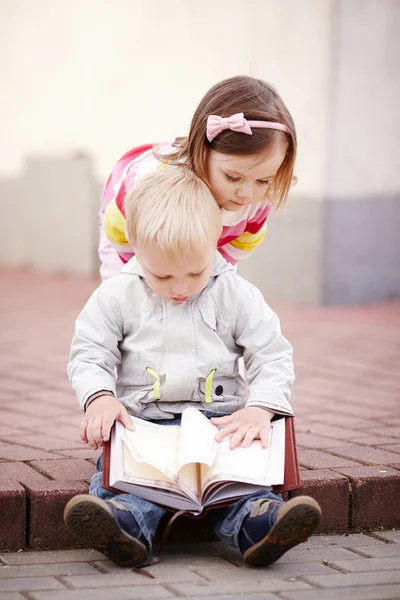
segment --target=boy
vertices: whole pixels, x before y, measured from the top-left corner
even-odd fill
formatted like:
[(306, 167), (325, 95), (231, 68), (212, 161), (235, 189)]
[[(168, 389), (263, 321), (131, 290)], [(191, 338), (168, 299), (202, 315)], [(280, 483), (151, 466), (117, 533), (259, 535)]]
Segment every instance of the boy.
[[(266, 447), (271, 419), (275, 413), (293, 415), (289, 400), (294, 379), (291, 346), (281, 334), (278, 318), (265, 303), (260, 291), (240, 277), (215, 249), (221, 230), (220, 210), (206, 185), (185, 167), (168, 166), (141, 179), (125, 200), (127, 233), (137, 255), (125, 265), (120, 274), (104, 282), (94, 293), (77, 319), (68, 370), (70, 379), (85, 415), (81, 425), (81, 438), (95, 449), (108, 440), (113, 422), (118, 419), (129, 429), (134, 430), (129, 414), (160, 423), (177, 424), (184, 408), (194, 405), (221, 428), (216, 437), (218, 441), (229, 435), (231, 448), (249, 445), (256, 436)], [(115, 494), (101, 487), (101, 462), (99, 458), (97, 474), (92, 478), (89, 495), (81, 495), (69, 500), (64, 515), (66, 526), (79, 540), (100, 551), (116, 564), (127, 566), (144, 564), (151, 555), (152, 540), (164, 511), (161, 507), (130, 494)], [(209, 511), (219, 538), (242, 552), (246, 564), (264, 566), (271, 564), (292, 547), (307, 539), (320, 522), (320, 507), (309, 497), (298, 497), (286, 503), (268, 487), (224, 507)], [(236, 365), (242, 356), (247, 373), (246, 384)]]

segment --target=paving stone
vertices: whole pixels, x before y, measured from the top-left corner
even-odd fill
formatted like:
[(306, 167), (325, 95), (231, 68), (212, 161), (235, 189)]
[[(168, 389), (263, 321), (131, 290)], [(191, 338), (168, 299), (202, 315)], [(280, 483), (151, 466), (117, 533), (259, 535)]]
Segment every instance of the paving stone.
[(359, 556), (350, 550), (336, 546), (325, 548), (312, 548), (310, 549), (301, 544), (288, 552), (279, 560), (279, 564), (309, 562), (318, 561), (322, 563), (330, 563), (342, 560), (352, 561), (360, 558)]
[[(333, 572), (332, 569), (320, 562), (307, 563), (284, 563), (280, 561), (268, 567), (268, 569), (254, 569), (245, 565), (243, 561), (235, 566), (231, 564), (221, 565), (210, 565), (202, 567), (197, 567), (193, 569), (201, 578), (211, 581), (227, 581), (238, 580), (247, 586), (247, 582), (261, 582), (272, 579), (283, 579), (287, 580), (291, 578), (314, 574), (329, 574)], [(155, 576), (153, 570), (147, 569), (151, 575)], [(162, 574), (162, 581), (164, 581), (164, 574)]]
[(2, 593), (1, 598), (1, 600), (25, 600), (26, 597), (17, 592), (11, 592), (9, 593)]
[(381, 585), (373, 586), (349, 587), (337, 589), (321, 589), (304, 592), (284, 593), (280, 594), (280, 598), (287, 600), (375, 600), (398, 600), (400, 592), (400, 587), (396, 584), (394, 585)]
[(30, 514), (29, 525), (29, 545), (31, 549), (50, 548), (60, 548), (77, 545), (76, 541), (71, 537), (66, 528), (63, 521), (63, 513), (65, 506), (69, 499), (76, 495), (88, 492), (88, 484), (82, 482), (60, 481), (55, 481), (43, 480), (45, 481), (29, 483), (25, 486), (29, 497)]
[(63, 457), (74, 458), (78, 458), (87, 460), (88, 459), (93, 459), (95, 462), (102, 452), (101, 449), (95, 451), (88, 447), (84, 447), (81, 449), (68, 449), (60, 451), (55, 451), (53, 453)]
[(9, 578), (44, 577), (50, 576), (54, 577), (74, 575), (90, 575), (97, 574), (100, 572), (88, 563), (83, 563), (75, 562), (73, 563), (40, 564), (13, 566), (0, 566), (0, 579)]
[[(195, 568), (190, 563), (190, 559), (185, 561), (185, 566), (171, 562), (166, 563), (162, 562), (141, 569), (141, 573), (146, 574), (154, 580), (153, 583), (158, 583), (163, 584), (173, 582), (179, 582), (198, 581), (202, 580), (202, 577), (196, 573)], [(109, 561), (93, 563), (97, 568), (108, 573), (126, 573), (126, 568), (117, 566)]]
[(324, 588), (335, 588), (355, 586), (400, 584), (400, 566), (398, 571), (392, 571), (380, 572), (376, 571), (372, 572), (354, 573), (343, 574), (339, 573), (327, 575), (308, 576), (307, 581), (312, 584)]
[(155, 584), (154, 580), (142, 574), (140, 570), (137, 572), (133, 572), (130, 570), (126, 570), (118, 573), (111, 573), (103, 574), (98, 572), (93, 575), (86, 575), (66, 576), (62, 578), (69, 588), (73, 587), (77, 589), (84, 588), (112, 588), (120, 586), (151, 586)]
[(395, 443), (395, 444), (388, 441), (387, 440), (384, 446), (382, 443), (382, 449), (399, 454), (400, 454), (400, 445), (397, 439), (397, 443)]
[(43, 423), (42, 419), (30, 416), (22, 418), (14, 413), (3, 410), (2, 409), (1, 418), (3, 426), (5, 425), (9, 425), (12, 427), (16, 426), (20, 428), (25, 431), (31, 430), (32, 434)]
[(396, 543), (400, 543), (400, 530), (395, 530), (391, 531), (377, 531), (376, 534), (383, 539), (392, 541)]
[(0, 478), (0, 504), (1, 508), (0, 515), (0, 529), (1, 533), (0, 540), (0, 551), (6, 550), (11, 551), (25, 547), (26, 507), (26, 495), (24, 487), (17, 482), (2, 481)]
[(361, 446), (357, 447), (353, 446), (337, 448), (333, 452), (350, 459), (361, 461), (370, 465), (385, 465), (396, 461), (396, 453), (391, 451), (389, 446), (386, 450), (382, 449), (373, 448), (366, 446)]
[(111, 600), (115, 600), (144, 600), (156, 598), (175, 598), (175, 595), (161, 586), (153, 585), (154, 586), (142, 587), (138, 586), (130, 587), (118, 587), (112, 590), (112, 596), (109, 588), (105, 589), (94, 588), (79, 590), (71, 590), (47, 592), (35, 592), (30, 594), (32, 600)]
[(400, 550), (398, 544), (383, 544), (380, 546), (361, 546), (357, 547), (357, 551), (361, 552), (366, 555), (372, 558), (379, 558), (399, 556), (399, 570), (400, 568)]
[(292, 492), (293, 497), (300, 495), (308, 495), (314, 498), (321, 505), (322, 515), (321, 523), (317, 530), (318, 533), (341, 532), (348, 530), (349, 496), (348, 478), (336, 472), (324, 469), (312, 471), (302, 472), (301, 476), (302, 486), (299, 490)]
[(306, 450), (302, 448), (299, 448), (298, 455), (298, 459), (300, 464), (310, 469), (328, 469), (340, 467), (353, 467), (357, 465), (357, 462), (331, 454), (327, 452), (316, 450)]
[[(38, 449), (20, 445), (2, 442), (0, 445), (0, 458), (6, 460), (11, 461), (29, 461), (37, 459), (45, 459), (54, 458), (53, 454)], [(24, 436), (20, 439), (25, 443), (25, 438)]]
[(70, 481), (89, 480), (96, 472), (95, 466), (91, 463), (83, 459), (78, 458), (64, 459), (60, 458), (57, 460), (32, 461), (30, 464), (37, 470), (46, 476), (56, 480)]
[[(237, 594), (231, 595), (219, 595), (214, 596), (214, 595), (208, 597), (208, 600), (241, 600), (239, 599), (246, 600), (279, 600), (279, 597), (277, 595), (270, 593), (263, 593), (262, 595), (258, 594), (249, 594), (245, 593), (245, 594), (240, 593), (238, 596)], [(204, 596), (191, 597), (191, 600), (196, 600), (196, 598), (204, 598)]]
[(249, 593), (282, 592), (286, 590), (302, 590), (311, 589), (311, 586), (304, 582), (299, 580), (286, 580), (267, 577), (261, 581), (248, 579), (245, 583), (245, 588), (238, 589), (238, 581), (231, 581), (209, 582), (205, 581), (194, 583), (183, 583), (169, 584), (169, 589), (177, 595), (192, 598), (197, 596), (202, 597), (206, 596), (209, 597), (213, 595), (231, 594), (233, 595), (239, 591)]
[(12, 552), (0, 554), (0, 560), (7, 565), (31, 565), (80, 562), (90, 562), (102, 560), (108, 560), (100, 553), (91, 549), (76, 549), (72, 550), (27, 550), (23, 552)]
[(312, 449), (334, 449), (345, 445), (349, 445), (347, 441), (324, 437), (319, 435), (309, 433), (299, 432), (296, 435), (296, 440), (298, 447), (302, 447)]
[(400, 527), (400, 512), (399, 508), (400, 486), (400, 472), (389, 467), (384, 469), (377, 467), (361, 467), (340, 469), (340, 472), (351, 480), (352, 490), (352, 526), (356, 529), (361, 529)]
[(65, 586), (55, 579), (51, 577), (28, 577), (23, 579), (19, 578), (0, 579), (0, 598), (3, 592), (11, 592), (15, 591), (26, 592), (37, 590), (50, 590), (65, 589)]
[[(51, 458), (53, 456), (47, 452), (43, 452), (43, 456), (35, 455), (34, 452), (39, 453), (35, 448), (48, 451), (54, 450), (71, 449), (81, 449), (83, 444), (80, 440), (72, 441), (63, 439), (53, 436), (36, 434), (34, 435), (26, 435), (19, 437), (15, 440), (16, 443), (20, 442), (27, 446), (32, 447), (27, 449), (32, 451), (32, 458), (17, 458), (20, 460), (30, 460)], [(0, 446), (0, 456), (4, 455), (8, 449)]]
[(342, 535), (314, 535), (302, 546), (311, 549), (337, 546), (346, 548), (373, 547), (381, 547), (386, 544), (385, 541), (377, 539), (371, 536), (367, 533), (353, 533)]
[(399, 557), (377, 558), (366, 558), (358, 557), (357, 560), (340, 560), (334, 559), (329, 561), (333, 566), (348, 572), (359, 572), (382, 571), (390, 571), (399, 569)]

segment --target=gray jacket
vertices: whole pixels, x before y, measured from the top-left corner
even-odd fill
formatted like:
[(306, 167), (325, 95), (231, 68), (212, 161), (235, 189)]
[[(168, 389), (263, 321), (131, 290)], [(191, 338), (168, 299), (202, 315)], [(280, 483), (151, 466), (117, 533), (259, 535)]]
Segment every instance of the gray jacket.
[[(109, 390), (123, 403), (131, 414), (147, 419), (169, 419), (189, 406), (224, 414), (229, 414), (245, 406), (260, 406), (281, 414), (293, 414), (289, 401), (294, 378), (291, 346), (281, 333), (278, 317), (267, 305), (258, 289), (239, 276), (217, 251), (210, 278), (205, 290), (181, 304), (157, 296), (146, 283), (140, 264), (133, 257), (123, 268), (121, 273), (102, 283), (92, 295), (77, 319), (68, 368), (68, 374), (82, 409), (92, 395), (102, 390)], [(246, 373), (245, 379), (238, 368), (238, 359), (243, 356)]]

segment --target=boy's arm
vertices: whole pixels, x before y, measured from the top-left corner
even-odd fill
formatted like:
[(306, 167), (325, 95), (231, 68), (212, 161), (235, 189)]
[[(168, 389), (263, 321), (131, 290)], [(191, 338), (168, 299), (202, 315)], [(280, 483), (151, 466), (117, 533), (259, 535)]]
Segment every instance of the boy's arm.
[(98, 392), (116, 394), (116, 380), (115, 367), (120, 363), (121, 359), (119, 344), (123, 337), (123, 320), (116, 300), (107, 294), (103, 285), (95, 291), (76, 320), (75, 333), (71, 346), (68, 374), (82, 410), (86, 409), (86, 402)]
[(294, 381), (293, 354), (293, 349), (281, 332), (279, 319), (266, 303), (260, 291), (252, 285), (245, 283), (245, 293), (240, 295), (240, 303), (238, 317), (236, 325), (236, 343), (243, 348), (243, 354), (249, 386), (249, 392), (246, 407), (257, 406), (279, 414), (288, 415), (294, 415), (290, 403), (290, 396)]
[(275, 413), (286, 415), (294, 415), (289, 400), (294, 380), (294, 376), (291, 346), (281, 333), (279, 319), (267, 305), (258, 289), (239, 278), (237, 282), (237, 296), (239, 300), (235, 337), (236, 344), (243, 348), (243, 353), (249, 386), (249, 395), (245, 407), (228, 416), (212, 419), (212, 423), (222, 427), (215, 438), (217, 442), (230, 435), (230, 445), (232, 449), (239, 445), (247, 446), (256, 438), (260, 438), (263, 446), (267, 447), (271, 420)]

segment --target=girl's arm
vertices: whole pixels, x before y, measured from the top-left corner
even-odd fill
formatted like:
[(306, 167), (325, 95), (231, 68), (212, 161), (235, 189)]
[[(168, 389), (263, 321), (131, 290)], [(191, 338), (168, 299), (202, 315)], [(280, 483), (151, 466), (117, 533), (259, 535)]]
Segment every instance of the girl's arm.
[(124, 264), (136, 254), (126, 238), (126, 223), (124, 214), (121, 211), (118, 206), (115, 198), (109, 202), (105, 211), (103, 224), (104, 232), (108, 240), (117, 253), (121, 260)]
[(253, 251), (262, 243), (266, 233), (266, 223), (264, 223), (256, 233), (250, 233), (246, 231), (236, 238), (223, 246), (218, 248), (219, 251), (226, 260), (232, 264), (235, 265), (241, 260), (250, 256)]
[(244, 231), (238, 236), (231, 239), (226, 243), (217, 248), (227, 261), (234, 265), (245, 258), (249, 257), (254, 250), (259, 246), (265, 237), (267, 225), (266, 221), (271, 210), (271, 206), (263, 204), (253, 217), (247, 221)]

